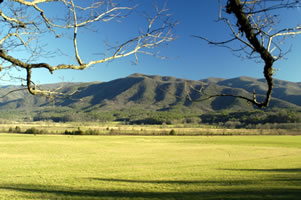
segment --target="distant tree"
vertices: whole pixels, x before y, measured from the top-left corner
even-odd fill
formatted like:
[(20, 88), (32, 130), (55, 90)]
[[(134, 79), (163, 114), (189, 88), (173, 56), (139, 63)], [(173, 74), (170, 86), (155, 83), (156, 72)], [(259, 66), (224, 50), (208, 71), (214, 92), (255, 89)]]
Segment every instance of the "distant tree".
[[(134, 10), (139, 6), (133, 5), (133, 1), (129, 0), (54, 0), (0, 0), (0, 70), (2, 75), (2, 79), (7, 78), (21, 81), (24, 88), (34, 95), (52, 95), (57, 94), (57, 91), (52, 91), (39, 88), (37, 84), (33, 82), (32, 76), (34, 70), (41, 69), (45, 69), (52, 73), (57, 70), (69, 69), (78, 70), (83, 70), (96, 64), (108, 62), (120, 58), (132, 55), (137, 59), (137, 53), (156, 55), (156, 48), (162, 44), (168, 43), (174, 39), (172, 30), (175, 24), (170, 19), (169, 11), (164, 7), (161, 9), (155, 6), (153, 14), (145, 14), (147, 20), (143, 30), (137, 31), (137, 35), (115, 44), (107, 44), (108, 49), (103, 52), (95, 52), (99, 57), (94, 60), (84, 59), (87, 50), (82, 49), (81, 40), (90, 41), (82, 34), (86, 31), (98, 31), (99, 24), (129, 19)], [(46, 57), (50, 55), (46, 40), (50, 37), (57, 38), (62, 44), (69, 42), (73, 49), (74, 62), (55, 65), (48, 64)], [(25, 72), (23, 77), (14, 77), (13, 70), (16, 70)], [(69, 54), (59, 47), (61, 56)], [(57, 8), (58, 11), (54, 13), (53, 8)], [(124, 33), (120, 31), (120, 39)], [(41, 62), (45, 56), (45, 62)], [(48, 8), (52, 5), (52, 9)], [(91, 41), (94, 43), (99, 41)]]
[(273, 66), (276, 61), (282, 58), (286, 53), (281, 46), (288, 37), (293, 37), (301, 33), (301, 25), (296, 24), (291, 27), (289, 27), (280, 23), (283, 16), (281, 12), (288, 12), (301, 6), (301, 0), (223, 0), (219, 0), (220, 8), (218, 20), (223, 22), (227, 25), (232, 36), (228, 40), (217, 42), (201, 36), (195, 36), (208, 42), (209, 44), (228, 48), (235, 53), (248, 59), (253, 59), (264, 63), (264, 76), (267, 82), (268, 88), (265, 98), (262, 102), (257, 101), (256, 91), (253, 92), (253, 97), (238, 96), (227, 94), (207, 95), (206, 99), (200, 99), (197, 101), (201, 101), (218, 96), (230, 96), (244, 99), (260, 108), (267, 107), (271, 99), (273, 87), (273, 78), (274, 70)]

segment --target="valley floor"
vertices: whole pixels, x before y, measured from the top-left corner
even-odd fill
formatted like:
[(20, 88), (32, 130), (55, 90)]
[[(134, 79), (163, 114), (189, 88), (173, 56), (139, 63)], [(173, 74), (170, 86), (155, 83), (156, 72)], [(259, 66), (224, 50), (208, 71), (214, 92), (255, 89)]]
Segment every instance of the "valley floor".
[(301, 136), (237, 136), (229, 137), (217, 136), (213, 137), (207, 136), (160, 136), (99, 136), (95, 137), (87, 136), (41, 135), (9, 134), (0, 134), (0, 199), (35, 200), (43, 199), (56, 200), (96, 199), (103, 200), (117, 199), (130, 200), (146, 199), (153, 200), (195, 200), (231, 200), (235, 199), (244, 200), (296, 200), (301, 198)]
[(192, 135), (190, 136), (199, 135), (301, 135), (301, 127), (296, 125), (296, 128), (290, 129), (269, 129), (265, 128), (249, 129), (244, 128), (232, 129), (221, 126), (198, 124), (188, 124), (166, 125), (125, 125), (121, 123), (113, 123), (115, 122), (107, 123), (85, 122), (56, 123), (52, 122), (9, 122), (11, 123), (0, 124), (0, 132), (5, 133), (19, 133), (36, 134), (57, 135), (61, 134), (76, 135), (179, 135)]

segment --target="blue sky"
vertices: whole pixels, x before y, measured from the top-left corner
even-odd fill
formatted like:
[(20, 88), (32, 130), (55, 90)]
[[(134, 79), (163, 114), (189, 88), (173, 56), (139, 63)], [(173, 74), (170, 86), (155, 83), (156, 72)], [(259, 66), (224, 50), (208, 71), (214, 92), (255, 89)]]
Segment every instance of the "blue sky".
[[(99, 81), (108, 81), (127, 76), (134, 73), (141, 73), (151, 75), (174, 76), (180, 78), (196, 80), (204, 79), (210, 77), (231, 78), (241, 76), (248, 76), (258, 78), (263, 78), (263, 64), (233, 56), (232, 52), (227, 49), (209, 45), (205, 42), (191, 35), (201, 35), (216, 41), (220, 41), (228, 38), (229, 34), (227, 27), (222, 24), (216, 22), (218, 15), (218, 0), (168, 0), (167, 5), (173, 18), (180, 23), (175, 27), (175, 32), (177, 39), (168, 45), (158, 49), (160, 51), (160, 55), (168, 57), (168, 59), (161, 59), (146, 55), (139, 55), (139, 61), (136, 66), (131, 63), (136, 60), (134, 56), (119, 59), (109, 63), (101, 64), (96, 65), (83, 71), (66, 70), (56, 71), (52, 76), (45, 70), (40, 70), (33, 72), (33, 79), (40, 83), (50, 83), (64, 81), (82, 82)], [(98, 33), (79, 32), (79, 37), (82, 41), (79, 45), (80, 52), (84, 60), (88, 60), (96, 56), (105, 51), (104, 40), (115, 41), (124, 41), (137, 32), (138, 28), (143, 28), (144, 20), (137, 12), (130, 17), (131, 21), (122, 23), (116, 23), (100, 25)], [(287, 42), (286, 49), (291, 48), (291, 52), (287, 55), (285, 60), (275, 62), (276, 72), (274, 78), (297, 82), (301, 82), (301, 53), (301, 35)], [(49, 48), (65, 50), (73, 56), (72, 44), (72, 40), (52, 39), (54, 38), (46, 38)], [(44, 58), (40, 60), (56, 64), (69, 62), (73, 62), (71, 58), (58, 56), (53, 58)], [(288, 11), (285, 23), (293, 21), (301, 24), (301, 16), (300, 12), (296, 12)], [(138, 9), (147, 9), (150, 13), (153, 8), (150, 0), (136, 0), (140, 5)], [(57, 7), (47, 7), (48, 11), (54, 12), (58, 11)], [(159, 4), (163, 2), (159, 0)]]

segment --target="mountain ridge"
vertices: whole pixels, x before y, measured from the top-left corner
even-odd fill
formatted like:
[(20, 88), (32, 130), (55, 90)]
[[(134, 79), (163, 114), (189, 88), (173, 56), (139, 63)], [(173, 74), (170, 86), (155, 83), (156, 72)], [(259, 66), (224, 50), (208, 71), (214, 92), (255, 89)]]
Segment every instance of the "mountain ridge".
[[(224, 110), (233, 111), (253, 110), (258, 108), (249, 105), (245, 100), (231, 97), (216, 97), (205, 101), (197, 102), (191, 102), (186, 98), (188, 93), (193, 100), (206, 99), (206, 95), (225, 94), (241, 95), (252, 98), (253, 91), (255, 90), (259, 100), (263, 99), (267, 90), (267, 86), (264, 79), (257, 79), (245, 76), (230, 79), (218, 78), (214, 78), (203, 79), (198, 81), (178, 78), (170, 76), (148, 75), (136, 73), (126, 77), (106, 82), (74, 83), (60, 83), (41, 85), (40, 88), (53, 89), (60, 88), (59, 91), (71, 95), (64, 98), (55, 98), (54, 101), (49, 101), (46, 97), (32, 96), (26, 90), (14, 92), (4, 98), (0, 99), (0, 110), (4, 110), (8, 111), (12, 109), (17, 110), (39, 111), (56, 107), (76, 110), (79, 112), (102, 111), (128, 109), (142, 109), (150, 111), (177, 110), (183, 112), (192, 112), (203, 113), (213, 111), (220, 111)], [(269, 109), (283, 108), (301, 110), (301, 83), (297, 83), (286, 81), (276, 79), (271, 101)], [(13, 89), (19, 88), (16, 86), (1, 86), (0, 95), (3, 95)], [(201, 92), (196, 91), (201, 89)]]

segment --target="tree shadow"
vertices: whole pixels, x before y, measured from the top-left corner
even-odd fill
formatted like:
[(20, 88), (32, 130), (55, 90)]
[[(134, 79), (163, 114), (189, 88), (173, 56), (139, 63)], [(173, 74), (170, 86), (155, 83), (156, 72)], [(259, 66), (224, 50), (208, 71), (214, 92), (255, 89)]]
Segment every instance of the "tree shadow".
[[(119, 183), (126, 183), (130, 185), (124, 189), (120, 188), (116, 189), (111, 189), (101, 188), (101, 184), (95, 183), (95, 187), (91, 188), (78, 188), (50, 185), (28, 184), (12, 184), (0, 185), (0, 193), (3, 190), (8, 190), (30, 195), (31, 199), (63, 199), (67, 200), (76, 199), (150, 199), (173, 200), (177, 199), (186, 200), (234, 200), (232, 199), (247, 200), (299, 200), (301, 195), (301, 186), (300, 182), (284, 187), (267, 184), (262, 187), (263, 184), (258, 180), (246, 180), (242, 179), (236, 180), (147, 180), (125, 179), (103, 178), (86, 178), (90, 181), (96, 181), (105, 182), (105, 185), (110, 185), (110, 182)], [(224, 169), (223, 170), (264, 172), (276, 174), (279, 173), (291, 173), (293, 174), (301, 172), (301, 169)], [(160, 189), (147, 191), (142, 189), (143, 188), (147, 187), (147, 184), (158, 184), (160, 188), (160, 184), (169, 185), (169, 189), (165, 191)], [(267, 181), (288, 181), (296, 179), (300, 181), (298, 177), (294, 176), (290, 177), (274, 176)], [(193, 190), (185, 188), (185, 184), (188, 188), (193, 188)]]
[(278, 169), (222, 169), (220, 170), (231, 171), (250, 172), (258, 173), (258, 176), (262, 176), (267, 177), (266, 181), (267, 180), (275, 182), (287, 182), (291, 185), (293, 185), (299, 187), (301, 192), (301, 168), (280, 168)]
[[(0, 195), (5, 194), (8, 191), (16, 192), (18, 194), (29, 196), (29, 199), (62, 199), (66, 200), (81, 199), (150, 199), (173, 200), (177, 199), (184, 200), (231, 200), (235, 199), (240, 200), (299, 200), (301, 195), (301, 168), (282, 168), (278, 169), (220, 169), (226, 171), (236, 171), (245, 172), (251, 172), (264, 177), (264, 179), (247, 179), (225, 180), (150, 180), (103, 178), (92, 177), (84, 178), (90, 181), (95, 181), (94, 187), (84, 187), (78, 188), (70, 186), (47, 185), (33, 184), (6, 184), (0, 185)], [(116, 189), (110, 188), (102, 188), (102, 185), (115, 185), (121, 183)], [(142, 188), (147, 188), (149, 184), (159, 185), (153, 188), (149, 190)], [(162, 185), (170, 189), (162, 190)], [(124, 189), (124, 182), (128, 185)], [(277, 181), (284, 181), (285, 183), (280, 183)], [(4, 189), (6, 192), (2, 193)], [(97, 182), (103, 182), (100, 184)]]
[(189, 200), (222, 200), (220, 199), (227, 200), (239, 199), (242, 200), (256, 200), (260, 199), (271, 200), (295, 200), (300, 199), (301, 191), (298, 189), (283, 189), (279, 188), (275, 189), (256, 189), (252, 188), (248, 189), (226, 190), (208, 191), (194, 191), (184, 192), (186, 191), (172, 192), (135, 191), (123, 190), (98, 190), (94, 189), (86, 190), (80, 190), (55, 186), (30, 185), (20, 184), (15, 184), (13, 185), (0, 186), (0, 190), (11, 190), (24, 193), (30, 193), (30, 199), (68, 199), (114, 199), (120, 199), (124, 198), (131, 199), (155, 199), (170, 200), (174, 199)]
[(223, 169), (221, 170), (237, 171), (242, 171), (259, 172), (268, 172), (289, 173), (300, 173), (301, 176), (301, 168), (280, 168), (278, 169)]
[(256, 181), (244, 180), (143, 180), (123, 179), (103, 178), (89, 178), (87, 179), (96, 181), (113, 182), (118, 182), (129, 183), (148, 184), (160, 184), (179, 185), (216, 185), (220, 186), (235, 185), (247, 185), (256, 183)]

